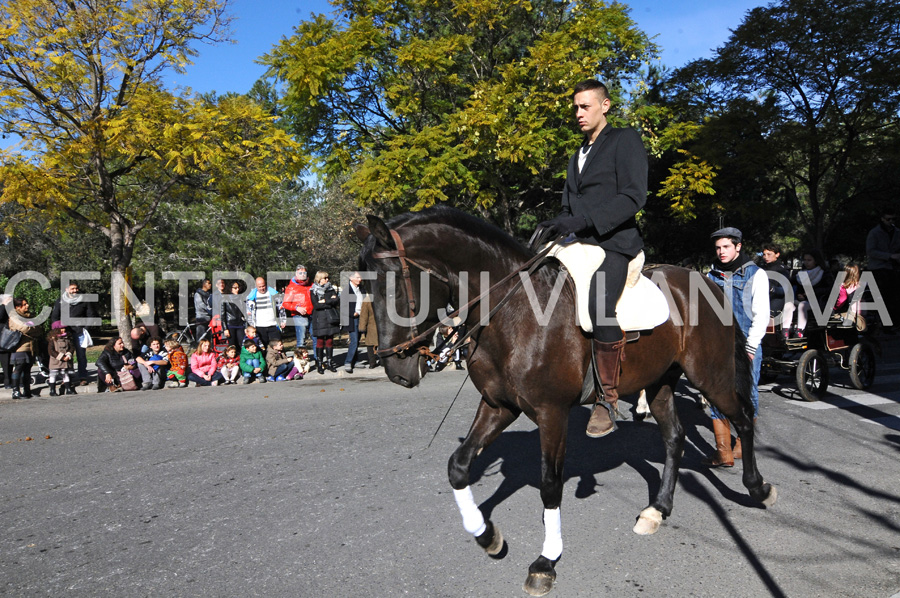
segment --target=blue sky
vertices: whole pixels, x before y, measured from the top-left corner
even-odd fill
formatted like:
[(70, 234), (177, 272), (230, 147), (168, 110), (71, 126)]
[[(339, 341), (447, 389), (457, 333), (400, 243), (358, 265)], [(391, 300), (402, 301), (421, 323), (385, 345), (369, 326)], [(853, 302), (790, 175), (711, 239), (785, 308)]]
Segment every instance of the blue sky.
[[(230, 11), (234, 18), (231, 37), (237, 43), (198, 47), (199, 55), (183, 76), (172, 74), (167, 82), (174, 86), (189, 87), (196, 92), (247, 92), (255, 81), (263, 75), (265, 69), (254, 62), (269, 50), (283, 37), (290, 36), (294, 26), (314, 13), (331, 14), (332, 8), (326, 0), (232, 0)], [(763, 0), (632, 0), (623, 2), (632, 8), (631, 16), (642, 30), (652, 37), (662, 49), (661, 63), (672, 68), (681, 66), (691, 60), (708, 56), (728, 39), (731, 29), (738, 27), (749, 9), (770, 4)]]

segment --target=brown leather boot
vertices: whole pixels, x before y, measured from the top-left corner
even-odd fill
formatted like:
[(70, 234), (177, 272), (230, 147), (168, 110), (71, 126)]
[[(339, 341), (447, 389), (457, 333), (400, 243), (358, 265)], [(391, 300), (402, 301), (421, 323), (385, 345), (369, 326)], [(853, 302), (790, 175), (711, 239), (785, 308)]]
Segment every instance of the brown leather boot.
[(702, 460), (703, 464), (710, 467), (734, 467), (734, 460), (731, 445), (731, 440), (730, 425), (728, 421), (723, 419), (713, 419), (713, 427), (716, 443), (716, 453), (708, 458)]
[[(737, 460), (742, 458), (742, 449), (740, 437), (738, 436), (733, 449), (732, 450), (733, 460)], [(758, 418), (754, 418), (754, 427)]]
[(624, 353), (625, 341), (624, 335), (621, 340), (609, 343), (592, 340), (594, 355), (603, 393), (602, 399), (608, 404), (609, 408), (602, 404), (599, 395), (595, 404), (586, 429), (587, 436), (594, 438), (602, 437), (614, 431), (616, 427), (612, 414), (617, 411), (618, 394), (617, 389), (620, 373), (620, 368)]

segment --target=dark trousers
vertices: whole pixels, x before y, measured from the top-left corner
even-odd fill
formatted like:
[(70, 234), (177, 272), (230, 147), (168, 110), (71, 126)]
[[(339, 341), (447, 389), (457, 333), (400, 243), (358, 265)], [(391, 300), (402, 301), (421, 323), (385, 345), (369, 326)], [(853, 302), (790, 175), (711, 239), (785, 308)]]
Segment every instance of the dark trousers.
[(594, 325), (593, 330), (593, 338), (601, 342), (616, 342), (622, 338), (622, 331), (615, 319), (617, 303), (625, 286), (628, 264), (632, 258), (612, 251), (606, 251), (606, 257), (600, 267), (592, 278), (589, 297), (589, 310)]
[(11, 377), (12, 379), (12, 374), (10, 366), (10, 353), (6, 352), (0, 352), (0, 367), (1, 365), (4, 377), (4, 388), (11, 388), (12, 386)]
[(20, 388), (24, 395), (30, 395), (31, 387), (31, 376), (32, 364), (30, 359), (27, 361), (20, 361), (12, 364), (12, 372), (11, 376), (12, 386)]
[(264, 345), (267, 349), (271, 341), (277, 340), (281, 340), (281, 335), (277, 326), (270, 326), (266, 327), (257, 327), (257, 334)]
[(75, 351), (78, 368), (78, 376), (79, 380), (87, 380), (88, 378), (87, 361), (86, 350), (76, 338)]
[(221, 373), (217, 371), (211, 378), (212, 379), (208, 381), (200, 375), (196, 374), (193, 372), (188, 372), (188, 380), (194, 382), (199, 386), (211, 386), (212, 382), (216, 381), (221, 382), (225, 380)]
[[(209, 326), (211, 320), (205, 320), (197, 319), (195, 325), (195, 338), (198, 342), (204, 333), (205, 334)], [(206, 339), (212, 341), (211, 334), (207, 335)]]
[(228, 330), (230, 335), (228, 340), (230, 345), (235, 346), (238, 350), (239, 354), (242, 346), (245, 335), (244, 332), (244, 327), (229, 327)]

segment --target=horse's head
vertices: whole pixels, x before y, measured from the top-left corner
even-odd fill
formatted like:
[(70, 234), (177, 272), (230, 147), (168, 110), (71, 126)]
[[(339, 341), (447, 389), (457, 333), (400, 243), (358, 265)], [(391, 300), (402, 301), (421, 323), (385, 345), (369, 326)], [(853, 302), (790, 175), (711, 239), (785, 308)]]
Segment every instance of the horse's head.
[(420, 351), (429, 347), (430, 337), (417, 339), (431, 326), (438, 322), (438, 309), (446, 308), (450, 295), (450, 287), (440, 280), (442, 276), (429, 275), (422, 268), (426, 262), (430, 271), (435, 265), (428, 252), (434, 248), (435, 236), (424, 227), (408, 226), (402, 227), (402, 238), (399, 230), (393, 230), (380, 218), (370, 215), (367, 226), (357, 224), (356, 233), (364, 245), (360, 256), (365, 270), (375, 274), (372, 284), (373, 309), (378, 330), (379, 351), (386, 373), (392, 382), (411, 388), (417, 386), (426, 371), (426, 355)]

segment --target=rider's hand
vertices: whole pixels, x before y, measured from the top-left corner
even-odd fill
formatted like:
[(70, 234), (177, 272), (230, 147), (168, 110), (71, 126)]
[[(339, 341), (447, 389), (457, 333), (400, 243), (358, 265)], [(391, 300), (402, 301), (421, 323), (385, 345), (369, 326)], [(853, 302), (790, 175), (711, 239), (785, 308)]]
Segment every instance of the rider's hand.
[(553, 219), (542, 222), (538, 225), (532, 238), (533, 247), (539, 245), (545, 241), (554, 239), (560, 236), (566, 236), (572, 233), (577, 233), (587, 228), (589, 224), (582, 216), (568, 216), (560, 215)]

